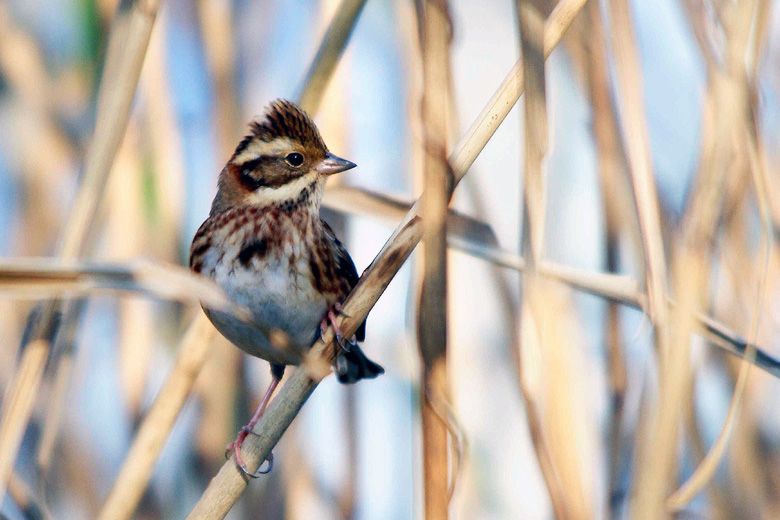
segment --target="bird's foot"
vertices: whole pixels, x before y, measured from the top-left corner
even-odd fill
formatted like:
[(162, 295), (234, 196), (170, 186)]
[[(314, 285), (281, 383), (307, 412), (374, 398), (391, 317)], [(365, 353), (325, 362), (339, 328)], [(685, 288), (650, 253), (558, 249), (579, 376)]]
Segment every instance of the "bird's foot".
[(350, 347), (355, 344), (351, 339), (345, 342), (344, 337), (336, 321), (337, 314), (349, 318), (350, 316), (344, 312), (341, 304), (337, 302), (329, 309), (320, 324), (320, 338), (322, 341), (329, 325), (333, 327), (334, 332), (337, 343), (342, 350), (346, 352), (350, 352)]
[(225, 456), (228, 459), (230, 451), (234, 451), (237, 466), (246, 477), (251, 478), (257, 478), (262, 475), (267, 474), (272, 470), (274, 457), (272, 452), (268, 457), (265, 462), (268, 462), (267, 466), (264, 470), (262, 466), (255, 472), (250, 472), (247, 467), (241, 455), (241, 447), (244, 441), (249, 434), (256, 435), (248, 426), (244, 426), (240, 431), (235, 441), (226, 447)]

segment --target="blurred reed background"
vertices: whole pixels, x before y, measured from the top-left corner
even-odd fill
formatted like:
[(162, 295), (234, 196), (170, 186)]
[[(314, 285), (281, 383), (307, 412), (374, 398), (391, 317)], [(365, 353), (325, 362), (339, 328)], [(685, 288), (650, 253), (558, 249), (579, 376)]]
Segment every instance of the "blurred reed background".
[[(0, 419), (0, 515), (3, 519), (170, 518), (406, 519), (780, 518), (778, 284), (780, 67), (780, 11), (768, 0), (530, 0), (491, 2), (460, 0), (271, 0), (0, 0), (0, 382), (5, 390)], [(233, 309), (216, 288), (184, 270), (190, 240), (208, 212), (219, 172), (254, 115), (277, 96), (295, 100), (314, 115), (332, 151), (360, 165), (328, 186), (324, 214), (345, 241), (364, 279), (345, 304), (344, 330), (352, 330), (370, 309), (365, 350), (388, 370), (381, 378), (345, 388), (330, 377), (313, 383), (303, 369), (291, 373), (246, 449), (255, 467), (274, 448), (275, 470), (246, 484), (223, 454), (270, 379), (267, 363), (244, 355), (213, 331), (196, 302)]]

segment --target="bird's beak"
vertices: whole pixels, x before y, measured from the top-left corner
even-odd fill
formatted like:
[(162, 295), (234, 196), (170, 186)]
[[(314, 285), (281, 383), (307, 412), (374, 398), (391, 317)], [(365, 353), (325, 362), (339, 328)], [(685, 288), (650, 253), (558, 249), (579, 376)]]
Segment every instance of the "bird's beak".
[(321, 174), (328, 175), (339, 173), (353, 168), (357, 166), (355, 163), (338, 157), (328, 152), (325, 157), (315, 168), (316, 171)]

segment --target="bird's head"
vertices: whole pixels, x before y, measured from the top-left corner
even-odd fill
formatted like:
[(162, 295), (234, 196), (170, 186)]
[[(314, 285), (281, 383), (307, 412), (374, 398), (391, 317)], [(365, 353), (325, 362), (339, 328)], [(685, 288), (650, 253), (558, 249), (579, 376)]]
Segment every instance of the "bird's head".
[(294, 103), (284, 100), (276, 100), (270, 104), (262, 117), (250, 123), (250, 133), (240, 143), (220, 176), (218, 193), (212, 206), (212, 214), (237, 205), (269, 206), (275, 204), (308, 204), (319, 205), (326, 177), (356, 167), (354, 163), (338, 157), (329, 152), (316, 126), (309, 116)]

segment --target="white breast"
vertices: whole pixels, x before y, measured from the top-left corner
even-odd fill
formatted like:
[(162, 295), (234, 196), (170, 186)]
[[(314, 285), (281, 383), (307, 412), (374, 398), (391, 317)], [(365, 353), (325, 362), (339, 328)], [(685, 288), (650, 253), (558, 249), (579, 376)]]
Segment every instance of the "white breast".
[(238, 246), (227, 248), (224, 253), (209, 259), (214, 263), (209, 266), (215, 281), (220, 285), (230, 298), (250, 309), (257, 323), (264, 329), (280, 329), (288, 335), (293, 345), (293, 352), (280, 353), (272, 348), (264, 335), (229, 316), (219, 313), (209, 313), (210, 317), (219, 331), (232, 342), (250, 354), (272, 361), (296, 365), (299, 361), (298, 352), (310, 346), (317, 337), (320, 322), (327, 310), (327, 301), (314, 289), (307, 256), (300, 246), (299, 240), (290, 240), (283, 250), (270, 251), (262, 258), (254, 257), (246, 266), (236, 260), (241, 250)]

